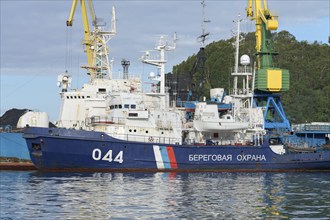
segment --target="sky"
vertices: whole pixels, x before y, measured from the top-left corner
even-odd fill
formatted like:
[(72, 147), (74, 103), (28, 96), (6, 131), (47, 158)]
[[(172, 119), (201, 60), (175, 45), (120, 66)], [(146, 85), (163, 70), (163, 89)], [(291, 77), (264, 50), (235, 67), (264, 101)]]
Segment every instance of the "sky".
[[(81, 45), (83, 34), (80, 6), (78, 6), (74, 17), (73, 28), (66, 27), (66, 23), (72, 4), (72, 0), (0, 0), (1, 18), (0, 29), (0, 38), (1, 60), (0, 64), (1, 98), (1, 115), (11, 108), (25, 108), (47, 112), (51, 121), (57, 120), (60, 108), (59, 90), (57, 86), (57, 75), (68, 70), (73, 77), (72, 88), (80, 88), (88, 79), (84, 70), (78, 67), (86, 63), (86, 56)], [(202, 9), (200, 0), (150, 0), (146, 1), (132, 0), (115, 1), (107, 0), (94, 0), (94, 9), (97, 17), (104, 19), (109, 30), (111, 22), (111, 9), (114, 5), (116, 10), (117, 35), (109, 41), (110, 52), (109, 57), (114, 59), (114, 77), (123, 70), (120, 63), (123, 58), (130, 60), (129, 74), (146, 76), (151, 71), (155, 71), (139, 60), (144, 51), (154, 49), (160, 35), (166, 35), (170, 43), (174, 32), (176, 32), (178, 37), (176, 50), (167, 53), (167, 61), (166, 72), (171, 71), (173, 65), (178, 64), (197, 52), (201, 46), (197, 39), (202, 32)], [(328, 36), (330, 36), (330, 0), (268, 0), (268, 6), (271, 11), (279, 16), (279, 31), (286, 30), (295, 36), (297, 40), (302, 41), (328, 43)], [(206, 0), (205, 19), (212, 21), (206, 24), (206, 31), (210, 33), (206, 44), (223, 39), (232, 38), (235, 27), (233, 20), (237, 20), (239, 13), (243, 20), (241, 28), (243, 32), (254, 32), (254, 23), (246, 18), (245, 11), (247, 0)]]

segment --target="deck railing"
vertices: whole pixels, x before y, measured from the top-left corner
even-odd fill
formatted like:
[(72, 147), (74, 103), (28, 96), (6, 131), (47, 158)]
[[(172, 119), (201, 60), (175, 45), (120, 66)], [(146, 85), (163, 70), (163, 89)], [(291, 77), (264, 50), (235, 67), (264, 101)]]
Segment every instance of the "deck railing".
[(314, 123), (316, 124), (303, 124), (293, 125), (292, 127), (295, 132), (299, 132), (310, 131), (326, 133), (330, 133), (330, 123), (322, 123), (318, 124)]

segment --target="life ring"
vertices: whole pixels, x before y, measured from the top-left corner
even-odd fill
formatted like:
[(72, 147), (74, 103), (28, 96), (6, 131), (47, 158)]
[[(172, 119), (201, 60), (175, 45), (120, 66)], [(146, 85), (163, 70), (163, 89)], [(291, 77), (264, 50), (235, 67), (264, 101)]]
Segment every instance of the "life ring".
[(153, 142), (154, 140), (154, 138), (150, 136), (148, 140), (150, 141), (148, 142)]

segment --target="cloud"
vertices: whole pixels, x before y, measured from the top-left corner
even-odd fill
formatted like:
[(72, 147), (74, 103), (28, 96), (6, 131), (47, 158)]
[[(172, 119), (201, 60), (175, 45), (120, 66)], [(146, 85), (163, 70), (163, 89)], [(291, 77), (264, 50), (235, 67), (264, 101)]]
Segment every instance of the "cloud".
[[(68, 38), (68, 31), (65, 23), (71, 8), (71, 1), (1, 1), (1, 73), (5, 75), (8, 68), (35, 68), (52, 65), (63, 67), (66, 60), (64, 60), (68, 49), (66, 43), (71, 39), (70, 53), (77, 58), (81, 53), (80, 62), (84, 59), (83, 49), (80, 42), (83, 37), (81, 16), (79, 5), (76, 11), (72, 33)], [(113, 4), (116, 8), (117, 14), (117, 27), (118, 35), (110, 41), (111, 57), (116, 57), (116, 60), (127, 57), (135, 62), (139, 58), (141, 50), (152, 49), (157, 40), (154, 36), (162, 34), (171, 35), (176, 31), (180, 37), (179, 45), (183, 47), (185, 51), (178, 47), (177, 56), (181, 59), (183, 55), (187, 56), (197, 52), (199, 45), (196, 39), (201, 33), (202, 10), (200, 1), (94, 1), (94, 8), (97, 16), (102, 17), (109, 25), (111, 20), (111, 8)], [(314, 22), (323, 17), (329, 17), (329, 1), (324, 0), (314, 1), (277, 1), (269, 0), (269, 7), (280, 15), (280, 28), (296, 25), (302, 26), (304, 22)], [(235, 28), (232, 22), (240, 12), (244, 19), (247, 1), (228, 1), (206, 1), (205, 17), (212, 22), (206, 24), (206, 28), (210, 35), (209, 42), (225, 38), (231, 37), (231, 30)]]

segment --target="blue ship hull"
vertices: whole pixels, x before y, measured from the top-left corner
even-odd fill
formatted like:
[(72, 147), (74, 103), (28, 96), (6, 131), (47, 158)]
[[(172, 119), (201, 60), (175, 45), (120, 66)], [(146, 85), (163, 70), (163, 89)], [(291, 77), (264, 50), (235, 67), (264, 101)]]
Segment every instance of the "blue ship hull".
[(330, 150), (323, 150), (310, 152), (288, 153), (282, 155), (276, 154), (272, 151), (266, 141), (260, 146), (224, 146), (170, 145), (155, 143), (150, 143), (132, 142), (115, 139), (106, 134), (101, 132), (74, 130), (54, 128), (50, 129), (46, 128), (36, 128), (30, 127), (24, 129), (24, 138), (26, 139), (31, 159), (35, 166), (40, 170), (53, 171), (192, 171), (293, 171), (320, 170), (330, 170)]

